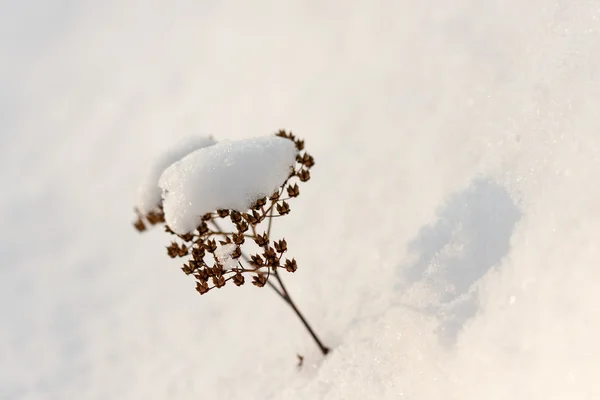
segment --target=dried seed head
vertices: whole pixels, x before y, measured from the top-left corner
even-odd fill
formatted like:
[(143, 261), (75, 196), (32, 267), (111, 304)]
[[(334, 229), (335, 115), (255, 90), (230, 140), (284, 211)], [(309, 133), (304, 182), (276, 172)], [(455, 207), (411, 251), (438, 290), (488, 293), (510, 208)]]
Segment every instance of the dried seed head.
[(243, 233), (232, 233), (232, 237), (233, 243), (235, 243), (237, 245), (241, 245), (245, 242), (245, 238)]
[(287, 252), (287, 243), (284, 238), (281, 241), (275, 242), (274, 243), (275, 250), (279, 253), (284, 253), (286, 250)]
[(264, 264), (263, 260), (261, 256), (257, 254), (253, 255), (251, 255), (251, 260), (250, 264), (255, 267), (257, 268), (263, 266)]
[(301, 163), (306, 167), (310, 169), (313, 165), (314, 167), (314, 158), (310, 155), (307, 153), (305, 153), (302, 158)]
[(233, 280), (234, 284), (239, 287), (245, 283), (245, 279), (243, 275), (242, 274), (238, 272), (235, 276), (234, 274)]
[(214, 276), (218, 276), (222, 275), (224, 271), (222, 266), (220, 264), (216, 263), (212, 268), (212, 272)]
[(238, 246), (236, 246), (236, 247), (232, 253), (231, 254), (231, 258), (233, 259), (237, 259), (241, 257), (242, 253), (241, 248)]
[(295, 138), (295, 136), (290, 131), (289, 133), (284, 130), (280, 130), (274, 135), (292, 140), (296, 139)]
[(134, 226), (138, 232), (142, 232), (146, 230), (147, 229), (144, 223), (141, 218), (139, 218), (135, 221)]
[(278, 191), (276, 192), (275, 192), (268, 198), (273, 202), (277, 202), (280, 197), (280, 195)]
[(310, 178), (310, 172), (306, 169), (301, 169), (297, 174), (298, 178), (299, 176), (300, 181), (305, 182), (309, 180)]
[(254, 240), (256, 244), (260, 247), (262, 247), (268, 245), (268, 237), (266, 231), (263, 235), (257, 234)]
[(287, 190), (288, 196), (293, 198), (299, 196), (300, 192), (299, 193), (299, 188), (297, 184), (292, 185), (294, 186), (287, 186)]
[(242, 221), (242, 216), (238, 211), (234, 211), (234, 210), (230, 212), (230, 218), (233, 223), (236, 224)]
[(189, 275), (193, 273), (193, 269), (189, 266), (187, 264), (183, 264), (182, 268), (181, 268), (183, 272), (187, 275)]
[(256, 211), (252, 211), (254, 212), (252, 214), (244, 213), (243, 216), (246, 221), (252, 225), (254, 225), (258, 224), (259, 220), (257, 217), (257, 215), (255, 215)]
[(206, 222), (202, 222), (198, 227), (197, 229), (199, 233), (200, 236), (203, 236), (209, 233), (209, 229), (207, 224)]
[(175, 258), (178, 256), (179, 252), (179, 247), (177, 243), (176, 242), (172, 242), (168, 247), (167, 245), (167, 253), (171, 258)]
[(208, 221), (212, 219), (212, 215), (211, 213), (207, 213), (202, 216), (202, 221)]
[(256, 220), (258, 222), (256, 222), (257, 224), (263, 221), (264, 220), (264, 216), (260, 214), (256, 211), (252, 211), (253, 216)]
[(207, 282), (209, 278), (209, 275), (206, 269), (200, 269), (202, 270), (198, 270), (197, 275), (195, 275), (198, 280), (205, 282)]
[(207, 282), (199, 282), (201, 281), (197, 282), (196, 289), (201, 295), (206, 293), (210, 290), (208, 286)]
[(262, 287), (266, 284), (267, 280), (266, 276), (264, 274), (260, 273), (254, 276), (253, 275), (253, 280), (252, 284), (258, 287)]
[(249, 226), (248, 225), (245, 221), (242, 221), (235, 225), (239, 233), (242, 234), (248, 231)]
[(279, 215), (284, 215), (289, 214), (290, 210), (289, 204), (285, 201), (284, 200), (281, 204), (277, 204), (276, 207), (277, 211)]
[(221, 275), (217, 276), (213, 276), (212, 278), (212, 281), (215, 286), (215, 287), (220, 288), (224, 286), (226, 282), (223, 276)]
[(178, 248), (178, 252), (177, 256), (179, 257), (183, 257), (187, 255), (188, 255), (188, 249), (186, 245), (184, 244), (183, 244)]
[(216, 211), (219, 217), (224, 218), (228, 216), (230, 212), (226, 209), (221, 209)]
[(152, 211), (146, 215), (146, 220), (152, 225), (154, 225), (165, 222), (164, 213), (161, 211)]
[(186, 233), (188, 234), (178, 235), (182, 240), (184, 240), (186, 242), (190, 242), (192, 241), (194, 237), (191, 233)]
[(258, 199), (256, 203), (258, 207), (264, 207), (266, 205), (267, 201), (266, 197), (261, 197), (263, 198)]
[(297, 139), (296, 141), (295, 139), (295, 144), (298, 151), (302, 151), (304, 148), (304, 140)]
[(272, 267), (274, 266), (275, 267), (279, 266), (279, 261), (276, 254), (275, 250), (271, 247), (269, 246), (264, 250), (263, 254), (262, 254), (264, 258), (267, 265)]
[(228, 236), (226, 236), (224, 241), (222, 240), (219, 241), (220, 245), (223, 246), (231, 243), (232, 242), (230, 237)]
[(286, 259), (284, 264), (285, 268), (288, 272), (295, 272), (297, 269), (297, 264), (295, 259), (289, 260), (290, 259)]
[(192, 248), (192, 256), (195, 261), (201, 261), (203, 260), (205, 255), (205, 251), (204, 247), (199, 247), (201, 246)]
[(209, 240), (205, 242), (204, 245), (205, 250), (209, 252), (210, 253), (214, 253), (214, 252), (217, 248), (217, 246), (215, 240)]

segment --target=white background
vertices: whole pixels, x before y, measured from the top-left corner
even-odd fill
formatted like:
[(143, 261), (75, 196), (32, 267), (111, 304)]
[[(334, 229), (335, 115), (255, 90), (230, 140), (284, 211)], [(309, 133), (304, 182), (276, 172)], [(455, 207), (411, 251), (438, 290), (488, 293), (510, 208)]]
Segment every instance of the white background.
[[(598, 244), (600, 237), (600, 41), (600, 2), (596, 0), (268, 1), (0, 1), (0, 182), (0, 399), (600, 399), (600, 278)], [(137, 187), (155, 156), (184, 136), (213, 134), (218, 140), (268, 135), (283, 127), (304, 138), (317, 163), (290, 216), (276, 221), (275, 234), (286, 237), (290, 253), (299, 261), (297, 273), (283, 276), (297, 302), (333, 352), (324, 360), (293, 314), (267, 289), (229, 287), (201, 297), (165, 250), (170, 238), (158, 230), (141, 236), (131, 226)], [(303, 370), (296, 370), (296, 353), (306, 356)]]

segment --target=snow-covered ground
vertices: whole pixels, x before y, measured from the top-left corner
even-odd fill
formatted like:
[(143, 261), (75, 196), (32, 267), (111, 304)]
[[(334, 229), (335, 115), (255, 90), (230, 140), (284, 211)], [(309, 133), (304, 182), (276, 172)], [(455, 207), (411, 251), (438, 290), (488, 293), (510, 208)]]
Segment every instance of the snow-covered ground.
[[(119, 0), (68, 2), (33, 0), (0, 3), (0, 165), (3, 189), (0, 201), (0, 399), (591, 399), (600, 399), (600, 182), (600, 0), (265, 1), (192, 1), (156, 2)], [(186, 136), (213, 135), (218, 140), (265, 136), (285, 127), (304, 139), (317, 164), (289, 216), (276, 221), (275, 234), (285, 237), (300, 269), (283, 277), (297, 302), (332, 351), (324, 360), (294, 315), (268, 288), (229, 287), (201, 296), (164, 249), (170, 238), (158, 230), (140, 236), (131, 225), (138, 184), (157, 155)], [(296, 369), (296, 353), (306, 356), (303, 369)]]

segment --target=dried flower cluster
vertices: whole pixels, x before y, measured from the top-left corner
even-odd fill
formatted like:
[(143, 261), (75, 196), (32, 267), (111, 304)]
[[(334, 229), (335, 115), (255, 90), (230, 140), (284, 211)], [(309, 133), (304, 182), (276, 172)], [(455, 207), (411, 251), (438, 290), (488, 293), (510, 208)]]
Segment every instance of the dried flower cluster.
[[(175, 234), (165, 223), (164, 214), (160, 210), (144, 215), (136, 210), (138, 217), (134, 224), (135, 228), (142, 233), (150, 225), (165, 224), (165, 231), (178, 237), (167, 248), (168, 255), (173, 258), (187, 258), (181, 269), (185, 274), (193, 276), (196, 281), (196, 289), (200, 294), (204, 294), (215, 288), (221, 288), (231, 281), (238, 287), (246, 283), (246, 276), (251, 277), (252, 284), (259, 287), (266, 286), (272, 274), (277, 276), (278, 269), (282, 268), (289, 272), (295, 272), (297, 268), (296, 259), (283, 257), (289, 247), (285, 239), (272, 239), (271, 234), (272, 219), (289, 214), (291, 210), (288, 201), (300, 195), (298, 183), (310, 180), (310, 170), (314, 163), (314, 158), (304, 150), (304, 141), (296, 138), (292, 133), (281, 130), (276, 135), (293, 141), (298, 151), (295, 165), (291, 166), (289, 176), (277, 191), (269, 196), (257, 199), (248, 211), (220, 209), (202, 216), (201, 223), (193, 232), (182, 235)], [(285, 288), (278, 293), (286, 295)]]

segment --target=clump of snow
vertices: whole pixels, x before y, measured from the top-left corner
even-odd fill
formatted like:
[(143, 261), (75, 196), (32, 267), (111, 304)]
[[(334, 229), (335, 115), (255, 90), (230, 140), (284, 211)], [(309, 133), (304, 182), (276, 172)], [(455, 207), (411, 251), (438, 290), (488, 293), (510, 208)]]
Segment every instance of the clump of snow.
[(143, 214), (147, 214), (158, 209), (161, 202), (161, 195), (162, 191), (158, 185), (159, 178), (166, 168), (186, 155), (196, 150), (214, 145), (217, 142), (210, 136), (206, 137), (202, 136), (190, 137), (183, 140), (156, 159), (139, 189), (137, 205), (138, 210)]
[(179, 234), (184, 234), (196, 228), (200, 222), (201, 216), (217, 209), (247, 210), (253, 202), (260, 198), (271, 194), (278, 189), (289, 176), (290, 168), (294, 165), (297, 152), (294, 142), (288, 139), (272, 136), (234, 141), (226, 141), (195, 151), (167, 168), (159, 179), (159, 185), (163, 190), (163, 205), (166, 222), (173, 231)]
[(219, 247), (214, 252), (215, 256), (221, 265), (227, 270), (231, 270), (237, 266), (237, 261), (232, 257), (232, 253), (237, 249), (237, 245), (230, 243), (231, 244), (226, 244)]

